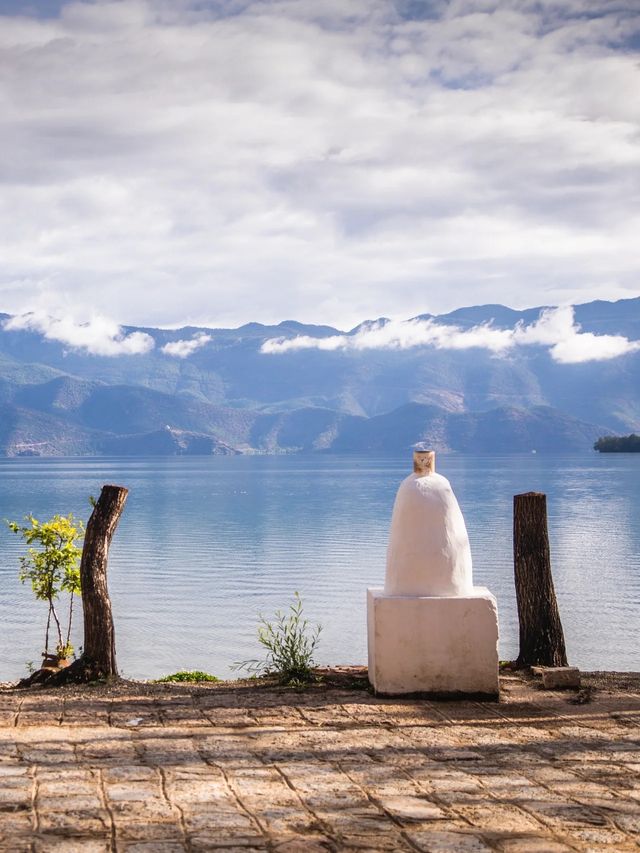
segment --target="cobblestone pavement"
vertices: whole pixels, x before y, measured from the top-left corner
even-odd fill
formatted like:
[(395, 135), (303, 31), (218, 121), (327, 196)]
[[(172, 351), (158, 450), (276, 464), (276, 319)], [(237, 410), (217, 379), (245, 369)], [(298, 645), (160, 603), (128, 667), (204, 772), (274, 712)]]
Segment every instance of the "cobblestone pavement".
[(381, 700), (359, 689), (312, 689), (305, 692), (221, 686), (210, 689), (130, 687), (111, 694), (98, 688), (89, 698), (66, 691), (0, 691), (0, 849), (11, 853), (55, 851), (167, 853), (204, 850), (259, 851), (385, 850), (478, 853), (491, 850), (528, 853), (560, 853), (564, 851), (638, 851), (640, 832), (640, 695), (634, 685), (599, 690), (587, 704), (571, 704), (572, 693), (544, 692), (514, 675), (503, 678), (501, 703)]

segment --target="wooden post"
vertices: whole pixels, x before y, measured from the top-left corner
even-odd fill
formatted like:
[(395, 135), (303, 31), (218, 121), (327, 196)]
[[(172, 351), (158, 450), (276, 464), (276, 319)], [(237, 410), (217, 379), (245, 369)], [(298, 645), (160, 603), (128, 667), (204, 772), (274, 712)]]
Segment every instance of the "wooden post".
[(71, 682), (81, 683), (103, 678), (117, 678), (118, 674), (116, 662), (114, 629), (111, 606), (107, 585), (107, 566), (109, 546), (116, 529), (128, 495), (127, 488), (114, 485), (104, 485), (87, 524), (80, 567), (84, 621), (84, 643), (82, 656), (66, 668), (43, 675), (44, 670), (40, 670), (28, 679), (23, 680), (19, 686), (28, 686), (32, 683), (42, 683), (48, 686), (57, 686)]
[(82, 659), (85, 668), (93, 671), (94, 677), (117, 677), (114, 630), (111, 606), (107, 585), (107, 562), (110, 543), (117, 526), (127, 498), (128, 490), (122, 486), (104, 485), (87, 524), (80, 569), (84, 618), (84, 642)]
[(520, 668), (534, 665), (549, 666), (568, 666), (564, 638), (552, 577), (547, 523), (546, 494), (531, 492), (514, 496), (514, 572), (519, 621), (520, 648), (516, 666)]

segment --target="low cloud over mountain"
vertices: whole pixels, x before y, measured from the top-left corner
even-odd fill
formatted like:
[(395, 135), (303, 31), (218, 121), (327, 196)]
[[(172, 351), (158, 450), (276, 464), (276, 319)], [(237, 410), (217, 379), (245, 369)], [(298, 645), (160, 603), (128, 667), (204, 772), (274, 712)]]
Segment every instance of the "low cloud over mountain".
[(267, 354), (277, 354), (304, 349), (333, 350), (406, 349), (421, 346), (429, 346), (443, 350), (485, 349), (499, 356), (518, 346), (541, 345), (548, 347), (552, 358), (559, 363), (568, 364), (611, 359), (640, 349), (640, 341), (631, 341), (621, 335), (601, 335), (581, 331), (580, 325), (575, 322), (573, 306), (543, 309), (539, 319), (527, 326), (521, 320), (511, 329), (496, 328), (490, 322), (464, 329), (455, 325), (443, 324), (432, 318), (401, 321), (384, 320), (362, 326), (353, 334), (343, 334), (327, 337), (297, 336), (293, 338), (275, 338), (266, 340), (260, 351)]
[[(432, 347), (439, 350), (459, 350), (482, 349), (498, 356), (507, 354), (516, 347), (535, 346), (547, 347), (553, 360), (564, 365), (611, 359), (640, 350), (640, 340), (630, 340), (623, 335), (601, 334), (583, 331), (581, 325), (575, 321), (573, 306), (564, 307), (541, 309), (538, 319), (528, 325), (521, 319), (511, 328), (496, 327), (491, 320), (466, 328), (432, 317), (395, 321), (386, 319), (364, 323), (351, 332), (317, 336), (309, 335), (281, 336), (265, 340), (260, 349), (262, 354), (275, 355), (301, 350), (337, 351), (400, 350), (421, 347)], [(52, 318), (38, 311), (5, 319), (3, 326), (7, 331), (32, 330), (41, 333), (46, 339), (60, 342), (74, 349), (101, 356), (136, 355), (148, 353), (155, 345), (154, 337), (142, 331), (126, 332), (114, 322), (103, 317), (95, 317), (85, 322), (77, 322), (72, 317)], [(185, 359), (212, 341), (212, 334), (200, 331), (188, 338), (171, 341), (159, 347), (164, 354)]]
[(211, 335), (204, 333), (198, 333), (189, 339), (173, 341), (164, 345), (161, 349), (165, 354), (179, 358), (185, 358), (204, 346), (211, 340)]
[(149, 352), (155, 345), (152, 336), (139, 331), (126, 334), (118, 324), (104, 316), (95, 316), (85, 322), (78, 322), (70, 315), (59, 317), (51, 317), (42, 310), (8, 318), (2, 326), (8, 331), (30, 330), (40, 333), (45, 339), (59, 342), (71, 348), (102, 356), (110, 356), (143, 354)]

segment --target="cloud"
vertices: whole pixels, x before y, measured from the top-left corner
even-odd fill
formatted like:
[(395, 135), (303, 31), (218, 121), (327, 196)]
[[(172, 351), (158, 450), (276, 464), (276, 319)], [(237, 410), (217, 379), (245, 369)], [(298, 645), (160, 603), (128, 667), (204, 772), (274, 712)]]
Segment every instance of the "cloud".
[(194, 3), (185, 1), (61, 2), (60, 14), (42, 18), (3, 13), (0, 30), (2, 160), (0, 164), (0, 308), (14, 314), (31, 311), (43, 292), (61, 295), (83, 313), (117, 314), (120, 322), (143, 324), (235, 325), (249, 320), (276, 321), (285, 316), (346, 326), (365, 316), (407, 316), (485, 302), (550, 304), (637, 294), (640, 173), (640, 119), (633, 93), (640, 86), (636, 39), (640, 25), (637, 4), (498, 0), (415, 3), (407, 0), (265, 0)]
[(565, 364), (572, 364), (593, 361), (609, 360), (633, 352), (640, 351), (640, 341), (629, 341), (625, 336), (597, 335), (590, 333), (577, 333), (554, 345), (551, 349), (551, 354), (555, 361)]
[(432, 346), (438, 349), (467, 349), (475, 347), (484, 348), (496, 353), (503, 352), (512, 345), (512, 333), (485, 325), (480, 325), (466, 331), (455, 326), (439, 324), (432, 320), (414, 320), (403, 321), (380, 321), (364, 325), (353, 335), (342, 334), (323, 338), (315, 338), (308, 336), (299, 336), (291, 339), (279, 338), (266, 340), (261, 348), (261, 352), (267, 354), (279, 354), (302, 349), (335, 350), (406, 349), (418, 346)]
[(204, 346), (212, 339), (211, 335), (204, 333), (198, 333), (190, 339), (180, 340), (170, 342), (161, 347), (161, 351), (168, 355), (183, 359)]
[(93, 355), (113, 357), (124, 355), (140, 355), (148, 352), (154, 348), (154, 339), (148, 334), (141, 332), (126, 334), (118, 324), (102, 316), (95, 316), (87, 322), (78, 322), (70, 316), (62, 318), (53, 318), (41, 312), (37, 312), (11, 317), (3, 323), (3, 329), (10, 331), (28, 330), (42, 334), (46, 339), (62, 343), (73, 349), (83, 350)]
[(504, 354), (515, 347), (536, 345), (548, 347), (552, 358), (559, 363), (570, 364), (611, 359), (640, 350), (640, 341), (630, 341), (626, 337), (615, 335), (598, 335), (581, 331), (580, 325), (575, 322), (573, 307), (568, 306), (542, 310), (538, 320), (528, 326), (521, 322), (511, 329), (498, 329), (486, 323), (467, 329), (452, 325), (439, 323), (433, 320), (381, 321), (364, 325), (354, 335), (343, 334), (322, 338), (303, 336), (291, 338), (275, 338), (265, 341), (261, 348), (263, 354), (282, 354), (303, 349), (359, 351), (371, 349), (384, 350), (429, 346), (443, 350), (485, 349), (497, 355)]
[(580, 325), (575, 322), (573, 309), (570, 305), (553, 309), (544, 310), (536, 322), (528, 326), (519, 323), (513, 331), (513, 341), (515, 345), (545, 345), (549, 347), (552, 358), (558, 363), (569, 364), (607, 360), (640, 350), (640, 341), (632, 341), (621, 335), (598, 335), (588, 332), (582, 332)]

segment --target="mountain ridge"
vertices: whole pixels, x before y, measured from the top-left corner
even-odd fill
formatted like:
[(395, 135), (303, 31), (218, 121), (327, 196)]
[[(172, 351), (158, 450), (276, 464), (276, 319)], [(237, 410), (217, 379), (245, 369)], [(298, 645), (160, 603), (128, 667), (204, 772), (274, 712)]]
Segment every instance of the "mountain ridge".
[[(588, 449), (600, 435), (640, 431), (640, 352), (636, 349), (614, 358), (565, 364), (558, 361), (544, 342), (497, 352), (478, 346), (458, 349), (419, 344), (410, 347), (342, 344), (398, 322), (384, 319), (363, 322), (347, 332), (328, 326), (286, 320), (276, 325), (248, 323), (235, 329), (122, 327), (121, 335), (146, 334), (154, 340), (153, 350), (132, 354), (94, 355), (32, 329), (11, 329), (0, 321), (0, 454), (13, 455), (44, 450), (49, 454), (126, 453), (144, 449), (144, 437), (161, 452), (295, 452), (403, 450), (413, 442), (429, 439), (441, 449), (478, 453), (491, 447), (507, 451)], [(598, 301), (574, 306), (575, 322), (590, 336), (605, 335), (640, 340), (640, 297), (612, 302)], [(419, 315), (413, 320), (446, 328), (507, 330), (539, 322), (544, 308), (517, 310), (496, 304), (462, 308), (445, 315)], [(312, 345), (271, 354), (263, 352), (264, 343), (275, 338), (290, 341), (300, 337), (341, 339), (330, 350)], [(197, 344), (181, 358), (162, 351), (162, 346), (184, 342)]]

